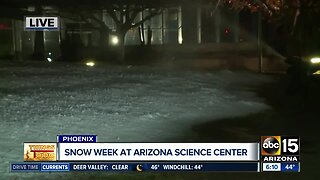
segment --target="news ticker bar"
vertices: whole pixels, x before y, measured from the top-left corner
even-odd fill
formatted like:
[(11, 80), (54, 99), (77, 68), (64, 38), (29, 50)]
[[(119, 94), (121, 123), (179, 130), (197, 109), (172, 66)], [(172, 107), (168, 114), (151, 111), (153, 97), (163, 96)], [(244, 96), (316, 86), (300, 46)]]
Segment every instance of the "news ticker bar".
[(58, 163), (41, 163), (29, 162), (27, 163), (10, 163), (10, 172), (56, 172), (85, 171), (92, 171), (115, 172), (141, 172), (145, 171), (150, 172), (178, 171), (184, 172), (191, 171), (199, 171), (206, 172), (204, 171), (217, 172), (260, 172), (260, 162), (247, 162), (227, 163), (223, 162), (201, 163), (161, 163), (157, 162), (153, 163), (93, 163), (81, 163), (77, 162), (71, 163), (66, 163), (62, 162)]

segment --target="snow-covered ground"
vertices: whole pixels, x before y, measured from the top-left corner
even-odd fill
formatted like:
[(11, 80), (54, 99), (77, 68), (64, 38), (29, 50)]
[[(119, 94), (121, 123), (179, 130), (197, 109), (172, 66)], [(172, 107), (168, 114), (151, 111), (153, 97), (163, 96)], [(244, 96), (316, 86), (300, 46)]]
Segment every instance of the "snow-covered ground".
[(254, 113), (267, 109), (267, 105), (255, 95), (251, 87), (270, 81), (270, 77), (246, 72), (232, 72), (228, 71), (208, 72), (183, 71), (179, 70), (141, 67), (101, 67), (67, 66), (63, 65), (34, 67), (30, 65), (26, 67), (11, 66), (7, 67), (0, 67), (0, 148), (0, 176), (5, 179), (20, 176), (32, 176), (32, 174), (9, 174), (9, 161), (16, 162), (23, 161), (23, 142), (56, 142), (56, 134), (98, 134), (98, 141), (115, 142), (158, 142), (175, 141), (187, 133), (191, 126), (209, 119), (217, 119)]

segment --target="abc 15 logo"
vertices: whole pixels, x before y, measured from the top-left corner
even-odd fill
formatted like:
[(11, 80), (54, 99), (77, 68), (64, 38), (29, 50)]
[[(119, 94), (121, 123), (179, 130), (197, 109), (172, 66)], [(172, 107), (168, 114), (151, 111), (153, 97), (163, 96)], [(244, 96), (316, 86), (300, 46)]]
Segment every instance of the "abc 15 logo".
[(300, 138), (296, 136), (262, 136), (261, 139), (261, 155), (269, 156), (276, 155), (299, 155), (300, 153)]

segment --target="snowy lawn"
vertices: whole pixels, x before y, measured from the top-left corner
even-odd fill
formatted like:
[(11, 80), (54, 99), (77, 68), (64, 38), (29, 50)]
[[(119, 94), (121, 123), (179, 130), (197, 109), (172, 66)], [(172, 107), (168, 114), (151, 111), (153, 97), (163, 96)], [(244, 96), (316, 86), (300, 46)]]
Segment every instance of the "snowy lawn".
[(240, 116), (265, 110), (269, 108), (263, 101), (256, 96), (252, 88), (273, 80), (268, 76), (245, 72), (237, 72), (223, 71), (215, 72), (185, 71), (173, 69), (167, 69), (144, 67), (120, 67), (106, 66), (89, 68), (82, 66), (60, 65), (48, 66), (34, 65), (0, 67), (0, 148), (0, 177), (9, 178), (33, 176), (30, 174), (9, 174), (9, 161), (16, 162), (23, 161), (23, 142), (56, 142), (56, 134), (97, 134), (99, 142), (162, 142), (177, 141), (189, 131), (191, 126), (209, 119), (217, 119)]

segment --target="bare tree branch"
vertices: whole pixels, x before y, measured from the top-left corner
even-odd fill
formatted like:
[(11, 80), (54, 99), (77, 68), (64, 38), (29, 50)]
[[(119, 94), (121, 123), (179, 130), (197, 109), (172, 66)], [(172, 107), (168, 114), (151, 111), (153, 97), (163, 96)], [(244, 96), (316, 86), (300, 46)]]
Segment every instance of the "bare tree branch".
[(113, 9), (114, 6), (110, 8), (105, 9), (107, 10), (107, 12), (113, 20), (115, 23), (116, 24), (120, 24), (120, 21), (117, 16), (116, 11), (117, 10)]
[(151, 11), (148, 16), (144, 17), (142, 20), (135, 24), (133, 24), (129, 27), (131, 28), (134, 28), (139, 26), (145, 22), (145, 21), (149, 20), (153, 17), (159, 15), (163, 12), (163, 10), (161, 7), (160, 9), (154, 10)]

